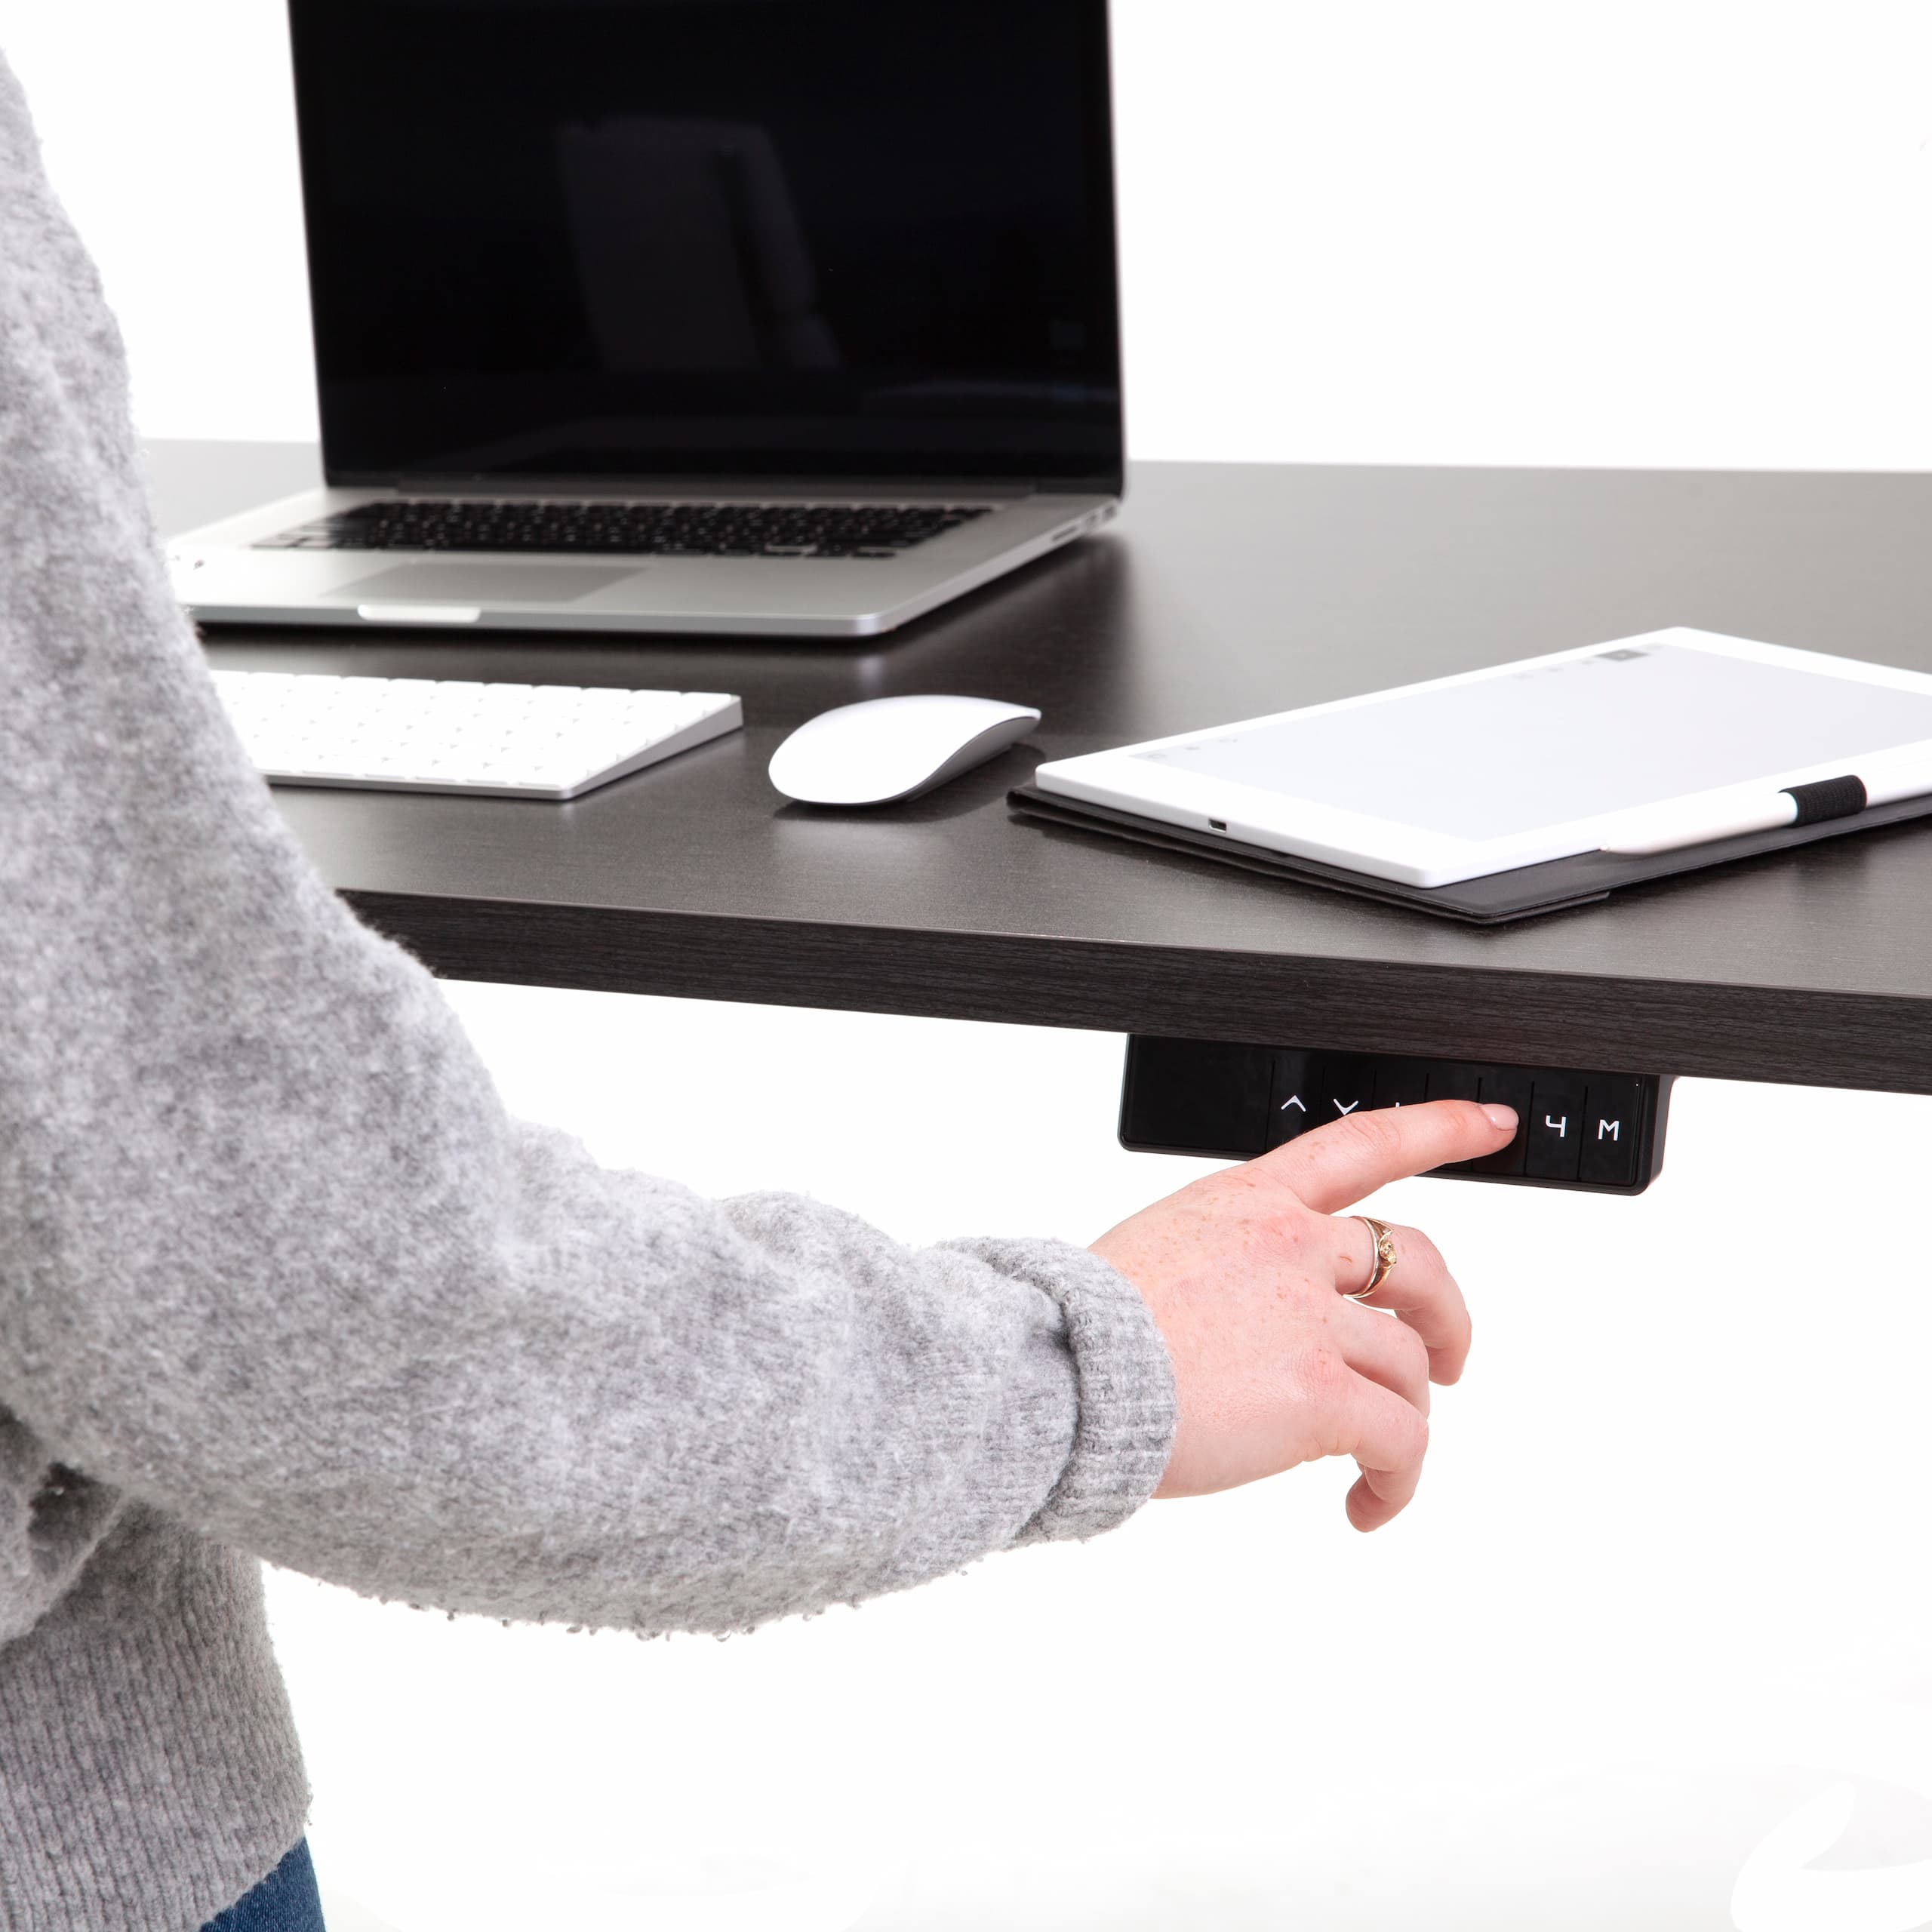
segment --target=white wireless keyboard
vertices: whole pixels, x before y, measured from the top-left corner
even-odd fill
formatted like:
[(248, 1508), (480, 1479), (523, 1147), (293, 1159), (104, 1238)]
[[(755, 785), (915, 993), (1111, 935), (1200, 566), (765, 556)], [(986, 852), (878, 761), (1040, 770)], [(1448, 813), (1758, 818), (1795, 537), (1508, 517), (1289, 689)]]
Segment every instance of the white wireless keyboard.
[(740, 699), (728, 694), (217, 669), (213, 675), (229, 716), (256, 767), (272, 783), (567, 800), (742, 727)]

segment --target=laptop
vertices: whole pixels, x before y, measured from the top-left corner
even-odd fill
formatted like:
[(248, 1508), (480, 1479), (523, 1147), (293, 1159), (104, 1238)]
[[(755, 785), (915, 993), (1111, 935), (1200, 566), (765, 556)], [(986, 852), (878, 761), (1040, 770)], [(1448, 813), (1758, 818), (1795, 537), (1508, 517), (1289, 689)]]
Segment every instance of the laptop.
[(177, 592), (200, 621), (849, 636), (885, 632), (1100, 527), (1117, 512), (1124, 475), (1106, 0), (290, 0), (325, 487), (198, 530), (169, 546)]

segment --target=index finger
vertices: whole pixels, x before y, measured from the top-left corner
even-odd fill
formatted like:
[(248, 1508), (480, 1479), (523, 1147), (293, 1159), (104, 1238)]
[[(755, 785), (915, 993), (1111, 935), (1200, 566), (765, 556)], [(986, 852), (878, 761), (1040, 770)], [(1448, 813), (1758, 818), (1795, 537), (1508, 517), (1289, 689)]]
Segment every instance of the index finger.
[(1507, 1106), (1460, 1100), (1446, 1100), (1355, 1114), (1307, 1133), (1261, 1159), (1306, 1204), (1318, 1212), (1333, 1214), (1393, 1181), (1499, 1151), (1516, 1132), (1517, 1115)]

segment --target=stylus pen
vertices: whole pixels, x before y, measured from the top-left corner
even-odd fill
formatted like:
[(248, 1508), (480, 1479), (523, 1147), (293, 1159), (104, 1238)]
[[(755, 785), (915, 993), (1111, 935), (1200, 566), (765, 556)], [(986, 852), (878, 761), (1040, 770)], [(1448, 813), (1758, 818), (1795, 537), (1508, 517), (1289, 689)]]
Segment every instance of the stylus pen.
[(1633, 818), (1630, 829), (1604, 842), (1601, 850), (1619, 856), (1647, 856), (1765, 830), (1850, 817), (1872, 806), (1932, 793), (1932, 749), (1915, 747), (1913, 758), (1894, 763), (1873, 761), (1867, 765), (1869, 778), (1852, 774), (1794, 786), (1755, 798), (1730, 795), (1722, 804), (1681, 814), (1660, 813), (1653, 818)]

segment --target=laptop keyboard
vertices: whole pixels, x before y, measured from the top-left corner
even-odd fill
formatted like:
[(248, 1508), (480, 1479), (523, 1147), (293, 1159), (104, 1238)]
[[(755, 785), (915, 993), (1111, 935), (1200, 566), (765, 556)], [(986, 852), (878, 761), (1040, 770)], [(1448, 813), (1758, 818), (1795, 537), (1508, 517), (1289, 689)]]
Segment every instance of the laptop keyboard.
[(889, 558), (989, 513), (989, 506), (940, 504), (830, 506), (709, 503), (641, 503), (603, 501), (383, 499), (258, 541), (254, 549), (461, 552), (703, 557)]

